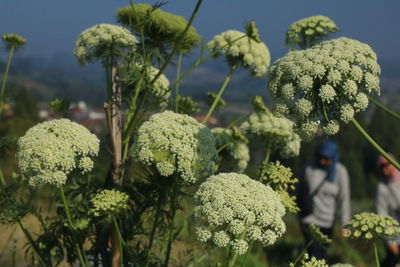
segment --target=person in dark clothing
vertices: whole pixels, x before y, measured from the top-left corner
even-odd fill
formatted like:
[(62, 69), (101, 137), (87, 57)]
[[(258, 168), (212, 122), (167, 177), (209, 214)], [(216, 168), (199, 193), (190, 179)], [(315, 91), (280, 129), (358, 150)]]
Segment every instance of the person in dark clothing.
[[(380, 175), (381, 181), (378, 183), (376, 197), (376, 210), (377, 214), (388, 216), (392, 217), (398, 221), (400, 220), (400, 171), (398, 170), (391, 164), (383, 156), (379, 156), (377, 161), (377, 165)], [(387, 267), (394, 267), (398, 263), (400, 263), (400, 240), (398, 237), (397, 239), (386, 240), (386, 257), (380, 265)], [(392, 158), (394, 156), (390, 153), (389, 153)]]
[[(299, 209), (300, 207), (300, 219), (302, 231), (307, 245), (312, 238), (308, 232), (309, 225), (313, 224), (319, 228), (321, 232), (331, 238), (337, 207), (341, 209), (341, 223), (343, 227), (350, 220), (350, 193), (349, 178), (347, 170), (338, 160), (339, 156), (337, 149), (337, 145), (332, 141), (326, 140), (319, 145), (316, 150), (316, 156), (314, 160), (306, 165), (304, 172), (300, 178), (297, 194)], [(318, 259), (324, 259), (327, 257), (326, 246), (314, 241), (307, 252)], [(345, 235), (345, 230), (342, 230), (342, 234)]]

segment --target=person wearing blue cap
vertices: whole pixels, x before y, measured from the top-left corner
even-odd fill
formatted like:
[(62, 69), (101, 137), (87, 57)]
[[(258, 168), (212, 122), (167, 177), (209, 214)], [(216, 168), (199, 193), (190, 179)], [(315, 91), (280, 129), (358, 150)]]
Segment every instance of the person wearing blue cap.
[[(338, 160), (339, 156), (336, 143), (330, 140), (326, 140), (318, 145), (315, 152), (315, 159), (306, 165), (304, 172), (300, 177), (299, 185), (297, 191), (298, 204), (300, 209), (299, 215), (302, 229), (306, 244), (310, 242), (312, 238), (308, 231), (310, 223), (316, 225), (324, 235), (331, 237), (335, 219), (335, 214), (338, 208), (340, 209), (341, 221), (343, 227), (350, 219), (350, 193), (349, 178), (347, 170)], [(326, 249), (326, 244), (321, 244), (315, 240), (308, 249), (308, 253), (318, 259), (326, 259), (327, 254)], [(345, 235), (345, 231), (342, 227), (342, 235)]]

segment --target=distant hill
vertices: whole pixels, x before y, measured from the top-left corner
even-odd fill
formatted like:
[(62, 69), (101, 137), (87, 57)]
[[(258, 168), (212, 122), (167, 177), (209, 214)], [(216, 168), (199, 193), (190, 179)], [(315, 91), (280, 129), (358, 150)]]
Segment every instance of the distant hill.
[[(83, 100), (93, 106), (102, 106), (105, 96), (104, 72), (100, 64), (93, 64), (83, 67), (79, 66), (72, 54), (64, 53), (59, 53), (47, 59), (39, 58), (27, 58), (18, 56), (13, 63), (10, 75), (10, 84), (17, 86), (23, 86), (40, 101), (50, 101), (57, 97), (64, 98), (74, 101)], [(218, 91), (224, 80), (229, 70), (226, 64), (220, 60), (211, 59), (197, 68), (181, 82), (181, 94), (186, 95), (191, 95), (196, 101), (203, 101), (208, 91)], [(234, 75), (223, 96), (228, 102), (247, 107), (254, 95), (262, 95), (267, 102), (269, 98), (266, 87), (267, 81), (251, 78), (246, 71), (239, 69)], [(380, 63), (382, 68), (381, 83), (382, 93), (381, 100), (400, 110), (400, 63), (382, 60)], [(175, 67), (171, 67), (165, 73), (172, 82), (176, 75)], [(195, 59), (189, 59), (184, 62), (182, 71), (188, 68)], [(1, 74), (5, 68), (4, 62), (0, 62)]]

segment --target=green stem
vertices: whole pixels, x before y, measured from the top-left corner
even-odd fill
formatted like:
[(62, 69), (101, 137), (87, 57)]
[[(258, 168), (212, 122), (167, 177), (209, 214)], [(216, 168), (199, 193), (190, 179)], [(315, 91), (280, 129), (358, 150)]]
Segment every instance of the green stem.
[(41, 256), (37, 247), (34, 240), (29, 232), (24, 226), (20, 220), (17, 221), (17, 222), (25, 236), (34, 253), (39, 260), (42, 266), (51, 266), (51, 264), (47, 263), (46, 262)]
[(181, 81), (192, 72), (195, 68), (209, 59), (214, 57), (219, 53), (225, 48), (231, 45), (235, 42), (246, 37), (248, 35), (244, 35), (240, 37), (223, 46), (222, 48), (213, 52), (209, 55), (206, 57), (199, 59), (197, 59), (195, 63), (181, 76), (172, 84), (172, 86)]
[(247, 259), (250, 252), (251, 254), (251, 250), (253, 245), (254, 240), (253, 239), (250, 243), (248, 250), (248, 251), (245, 255), (245, 257), (243, 261), (243, 267), (246, 267)]
[(117, 233), (118, 240), (120, 248), (120, 254), (121, 252), (120, 259), (120, 266), (123, 266), (123, 244), (125, 244), (125, 243), (121, 234), (118, 223), (115, 216), (113, 216), (113, 221), (115, 229)]
[(365, 138), (373, 147), (395, 167), (400, 170), (400, 164), (395, 160), (388, 154), (375, 142), (373, 138), (370, 137), (370, 136), (354, 118), (353, 118), (351, 122), (355, 127)]
[(233, 126), (238, 122), (252, 113), (254, 111), (250, 111), (246, 113), (239, 116), (229, 124), (226, 128), (228, 129)]
[(5, 186), (6, 184), (6, 182), (2, 171), (0, 167), (0, 182), (2, 186)]
[(149, 265), (149, 255), (153, 245), (156, 231), (158, 222), (158, 218), (160, 217), (161, 207), (162, 202), (163, 198), (160, 196), (158, 201), (157, 203), (157, 207), (154, 220), (151, 231), (150, 236), (148, 248), (147, 248), (145, 260), (146, 260), (146, 267), (150, 266)]
[(378, 253), (377, 247), (375, 242), (373, 243), (374, 249), (374, 250), (376, 265), (378, 267), (380, 267), (380, 265)]
[(229, 73), (226, 78), (218, 93), (211, 106), (207, 114), (201, 123), (206, 124), (209, 118), (215, 109), (217, 105), (217, 104), (221, 97), (226, 87), (230, 81), (235, 70), (236, 70), (238, 66), (237, 64), (233, 66), (232, 66)]
[(272, 148), (272, 144), (271, 141), (268, 141), (267, 143), (267, 147), (265, 159), (264, 158), (263, 164), (268, 164), (269, 161)]
[(370, 102), (371, 102), (381, 109), (394, 117), (398, 119), (400, 119), (400, 114), (397, 113), (392, 110), (372, 97), (368, 95), (367, 95)]
[[(71, 228), (73, 224), (72, 221), (72, 219), (70, 213), (69, 208), (64, 192), (63, 186), (61, 184), (59, 187), (61, 197), (64, 207), (68, 222)], [(89, 266), (84, 258), (80, 245), (77, 243), (76, 238), (74, 233), (72, 232), (71, 234), (77, 250), (78, 257), (80, 261), (83, 266)]]
[(3, 78), (1, 90), (0, 95), (0, 116), (1, 114), (3, 109), (4, 101), (3, 102), (4, 93), (9, 72), (12, 60), (13, 55), (15, 50), (15, 48), (13, 45), (10, 49), (10, 51), (6, 67), (5, 72)]
[(303, 249), (294, 262), (293, 265), (296, 266), (298, 262), (302, 259), (303, 255), (305, 254), (308, 249), (312, 244), (314, 241), (315, 240), (310, 240), (308, 243)]
[(227, 147), (230, 143), (231, 142), (228, 142), (218, 148), (217, 151), (218, 154), (220, 152)]
[(230, 267), (234, 266), (236, 260), (237, 254), (238, 253), (233, 253), (233, 256), (232, 253), (232, 246), (229, 246), (229, 248), (226, 261), (226, 267)]
[(178, 80), (180, 76), (182, 61), (183, 55), (182, 51), (179, 55), (177, 70), (177, 72), (176, 76), (177, 82), (175, 84), (175, 112), (178, 112), (178, 108), (179, 106), (178, 102), (179, 96), (180, 82)]
[(172, 51), (167, 57), (165, 61), (159, 71), (151, 81), (149, 85), (153, 85), (154, 83), (161, 75), (163, 73), (175, 54), (179, 47), (184, 37), (190, 28), (191, 24), (192, 26), (193, 21), (196, 16), (201, 5), (203, 0), (197, 0), (196, 6), (195, 7), (187, 24), (184, 30), (178, 38), (178, 40)]
[(164, 266), (167, 267), (169, 262), (171, 252), (173, 231), (174, 225), (174, 219), (176, 214), (177, 204), (177, 196), (178, 198), (177, 191), (177, 182), (175, 179), (173, 182), (173, 186), (171, 200), (171, 213), (169, 225), (169, 235), (167, 247), (166, 255), (164, 263)]

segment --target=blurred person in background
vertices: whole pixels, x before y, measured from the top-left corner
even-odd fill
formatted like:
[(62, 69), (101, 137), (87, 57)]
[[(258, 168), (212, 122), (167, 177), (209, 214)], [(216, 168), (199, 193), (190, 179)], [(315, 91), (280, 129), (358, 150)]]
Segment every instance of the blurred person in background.
[[(303, 236), (307, 245), (313, 239), (308, 230), (311, 223), (319, 228), (322, 233), (331, 238), (335, 220), (336, 211), (340, 208), (341, 226), (347, 224), (350, 218), (350, 193), (349, 178), (347, 170), (338, 160), (339, 155), (336, 143), (329, 140), (325, 140), (317, 146), (315, 153), (315, 157), (311, 162), (307, 163), (303, 172), (299, 178), (299, 184), (297, 190), (297, 197), (300, 210), (299, 214)], [(326, 259), (327, 255), (327, 245), (314, 240), (308, 249), (308, 253), (318, 259)], [(345, 231), (343, 228), (342, 234), (344, 237)]]
[[(383, 156), (379, 156), (377, 160), (377, 165), (379, 173), (380, 181), (377, 186), (376, 199), (376, 212), (381, 215), (390, 216), (400, 222), (400, 171), (398, 170), (391, 164)], [(386, 248), (387, 252), (385, 260), (380, 264), (385, 267), (389, 267), (396, 266), (396, 264), (400, 262), (400, 251), (399, 247), (400, 243), (400, 239), (396, 239), (392, 240), (388, 240), (386, 243)], [(393, 154), (387, 153), (393, 158), (394, 158)]]

